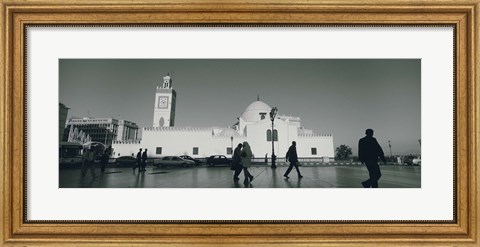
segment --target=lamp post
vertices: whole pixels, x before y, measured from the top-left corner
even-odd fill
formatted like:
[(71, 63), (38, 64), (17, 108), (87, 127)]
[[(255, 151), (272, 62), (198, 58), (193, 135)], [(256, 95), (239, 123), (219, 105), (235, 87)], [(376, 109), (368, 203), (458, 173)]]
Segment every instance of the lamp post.
[(271, 139), (272, 143), (272, 153), (271, 158), (272, 156), (272, 161), (271, 168), (276, 168), (276, 163), (275, 165), (276, 158), (274, 148), (274, 122), (276, 115), (278, 111), (279, 110), (275, 107), (274, 106), (271, 110), (270, 115), (270, 119), (272, 123)]
[(231, 138), (231, 152), (233, 158), (233, 136), (231, 136), (230, 140)]
[(392, 153), (391, 146), (391, 142), (389, 139), (388, 141), (390, 152), (390, 158), (392, 158)]

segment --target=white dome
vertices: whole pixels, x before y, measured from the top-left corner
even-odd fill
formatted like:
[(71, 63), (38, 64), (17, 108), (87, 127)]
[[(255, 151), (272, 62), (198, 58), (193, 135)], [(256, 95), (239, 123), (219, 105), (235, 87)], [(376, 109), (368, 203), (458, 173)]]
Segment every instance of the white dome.
[(231, 136), (236, 137), (240, 136), (237, 132), (237, 131), (231, 128), (225, 128), (225, 129), (221, 131), (218, 135), (221, 136)]
[(265, 113), (265, 118), (269, 118), (269, 114), (271, 110), (271, 107), (265, 103), (261, 101), (255, 101), (248, 106), (241, 116), (241, 118), (245, 121), (250, 122), (254, 122), (262, 120), (261, 118), (261, 114), (259, 113)]

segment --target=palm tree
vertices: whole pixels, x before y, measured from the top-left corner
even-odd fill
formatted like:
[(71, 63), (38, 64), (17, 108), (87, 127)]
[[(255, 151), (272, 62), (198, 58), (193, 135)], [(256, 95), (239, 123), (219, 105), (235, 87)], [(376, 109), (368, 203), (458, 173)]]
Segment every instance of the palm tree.
[(348, 146), (343, 144), (336, 148), (335, 160), (336, 159), (341, 160), (345, 160), (349, 159), (352, 154), (352, 149)]

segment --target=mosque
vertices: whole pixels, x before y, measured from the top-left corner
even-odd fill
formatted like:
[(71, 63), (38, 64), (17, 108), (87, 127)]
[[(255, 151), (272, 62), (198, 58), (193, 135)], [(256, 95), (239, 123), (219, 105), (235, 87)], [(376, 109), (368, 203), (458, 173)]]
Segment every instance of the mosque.
[(163, 78), (163, 85), (156, 88), (152, 127), (143, 128), (141, 140), (129, 141), (114, 141), (112, 145), (115, 157), (122, 156), (129, 156), (138, 152), (139, 148), (147, 148), (149, 157), (173, 155), (189, 155), (196, 158), (203, 158), (212, 155), (225, 155), (229, 157), (237, 144), (246, 141), (250, 144), (254, 157), (262, 159), (266, 155), (271, 156), (273, 139), (275, 154), (280, 158), (284, 157), (292, 141), (296, 141), (298, 156), (302, 158), (317, 158), (327, 162), (334, 158), (334, 149), (333, 138), (331, 134), (319, 134), (302, 127), (300, 117), (281, 115), (276, 115), (272, 134), (272, 123), (270, 119), (270, 114), (272, 107), (258, 99), (247, 106), (244, 112), (238, 118), (238, 122), (231, 126), (223, 128), (217, 127), (179, 127), (175, 126), (176, 91), (172, 88), (172, 78), (168, 75)]

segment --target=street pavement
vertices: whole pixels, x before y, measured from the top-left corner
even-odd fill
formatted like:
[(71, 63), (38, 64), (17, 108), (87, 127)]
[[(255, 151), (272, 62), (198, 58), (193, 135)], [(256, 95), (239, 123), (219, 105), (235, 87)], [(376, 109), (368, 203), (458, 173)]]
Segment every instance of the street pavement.
[[(268, 166), (254, 166), (248, 169), (254, 177), (253, 181), (248, 185), (243, 185), (243, 171), (238, 182), (233, 180), (233, 172), (227, 167), (211, 167), (205, 166), (186, 168), (163, 168), (147, 167), (147, 171), (139, 174), (138, 170), (132, 173), (132, 168), (108, 168), (102, 175), (99, 168), (94, 168), (98, 178), (92, 179), (89, 171), (83, 179), (78, 168), (65, 168), (59, 170), (59, 188), (66, 188), (363, 188), (361, 182), (368, 178), (368, 172), (364, 165), (331, 165), (301, 166), (300, 168), (303, 178), (299, 179), (294, 168), (289, 175), (290, 179), (285, 179), (283, 175), (288, 167), (283, 165), (273, 169)], [(421, 188), (421, 166), (381, 165), (382, 176), (379, 182), (379, 188)]]

